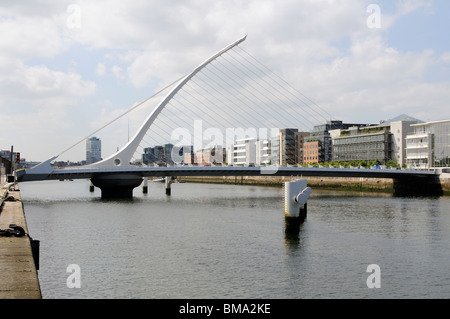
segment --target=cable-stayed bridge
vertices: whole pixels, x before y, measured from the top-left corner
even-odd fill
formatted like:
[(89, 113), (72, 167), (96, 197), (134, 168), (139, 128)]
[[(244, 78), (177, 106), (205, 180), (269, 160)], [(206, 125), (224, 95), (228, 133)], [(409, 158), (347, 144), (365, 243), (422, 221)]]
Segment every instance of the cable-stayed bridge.
[[(131, 197), (133, 189), (141, 184), (144, 177), (157, 176), (162, 177), (185, 176), (315, 176), (342, 177), (392, 178), (402, 191), (398, 193), (413, 194), (436, 193), (434, 187), (438, 175), (432, 171), (421, 171), (307, 168), (265, 165), (260, 167), (238, 167), (221, 165), (201, 166), (185, 166), (182, 159), (172, 167), (157, 167), (145, 165), (140, 159), (148, 146), (174, 142), (179, 150), (191, 144), (196, 150), (207, 147), (232, 145), (236, 139), (252, 137), (262, 140), (271, 138), (282, 128), (292, 127), (310, 131), (311, 123), (318, 123), (332, 119), (331, 115), (281, 78), (276, 75), (240, 46), (247, 38), (243, 37), (232, 43), (209, 58), (192, 71), (166, 88), (168, 92), (152, 110), (132, 139), (122, 148), (112, 155), (94, 164), (58, 169), (51, 165), (62, 153), (30, 169), (16, 172), (18, 181), (30, 181), (56, 179), (91, 179), (92, 183), (102, 189), (102, 197)], [(136, 105), (125, 113), (133, 111), (156, 96), (155, 95)]]

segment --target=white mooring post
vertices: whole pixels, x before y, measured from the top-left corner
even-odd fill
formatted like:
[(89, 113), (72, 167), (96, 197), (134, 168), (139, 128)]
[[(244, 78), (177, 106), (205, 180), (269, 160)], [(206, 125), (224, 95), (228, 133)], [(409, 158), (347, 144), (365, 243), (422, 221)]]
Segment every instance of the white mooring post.
[(307, 180), (298, 180), (291, 182), (285, 182), (285, 223), (287, 232), (299, 232), (299, 227), (305, 220), (307, 216), (307, 201), (312, 192), (311, 188), (307, 187)]
[(144, 177), (143, 180), (143, 193), (146, 194), (148, 193), (148, 177)]

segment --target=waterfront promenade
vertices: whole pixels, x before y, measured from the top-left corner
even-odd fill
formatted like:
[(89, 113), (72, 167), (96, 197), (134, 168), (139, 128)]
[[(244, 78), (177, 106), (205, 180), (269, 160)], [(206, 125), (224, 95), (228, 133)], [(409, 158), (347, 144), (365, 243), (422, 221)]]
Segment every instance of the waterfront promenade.
[(11, 183), (6, 183), (3, 179), (0, 185), (0, 196), (1, 200), (0, 215), (0, 229), (5, 230), (9, 229), (10, 225), (14, 224), (23, 228), (26, 236), (18, 237), (14, 235), (10, 236), (0, 236), (0, 299), (42, 299), (36, 266), (33, 256), (30, 237), (28, 235), (28, 230), (26, 222), (24, 210), (18, 186)]

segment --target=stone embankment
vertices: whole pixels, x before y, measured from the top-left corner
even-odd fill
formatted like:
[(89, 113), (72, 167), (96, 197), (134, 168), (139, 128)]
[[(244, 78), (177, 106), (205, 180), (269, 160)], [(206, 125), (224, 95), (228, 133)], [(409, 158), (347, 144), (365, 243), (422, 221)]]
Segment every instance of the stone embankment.
[(450, 173), (444, 173), (440, 175), (440, 180), (444, 194), (444, 195), (449, 196), (450, 196)]
[(361, 191), (393, 192), (393, 183), (392, 179), (351, 178), (318, 177), (284, 177), (270, 176), (258, 177), (236, 176), (219, 176), (215, 177), (181, 177), (180, 179), (187, 182), (208, 183), (219, 183), (241, 185), (276, 186), (283, 186), (285, 182), (296, 180), (300, 178), (307, 180), (308, 186), (326, 189), (337, 189)]
[[(322, 189), (356, 191), (363, 191), (394, 193), (394, 184), (392, 179), (358, 178), (346, 178), (324, 177), (283, 177), (271, 176), (257, 177), (235, 176), (217, 176), (213, 177), (182, 177), (178, 179), (186, 182), (207, 183), (215, 183), (241, 185), (250, 185), (282, 187), (284, 183), (301, 178), (307, 180), (308, 186)], [(441, 174), (440, 179), (444, 193), (446, 196), (450, 195), (450, 173)]]

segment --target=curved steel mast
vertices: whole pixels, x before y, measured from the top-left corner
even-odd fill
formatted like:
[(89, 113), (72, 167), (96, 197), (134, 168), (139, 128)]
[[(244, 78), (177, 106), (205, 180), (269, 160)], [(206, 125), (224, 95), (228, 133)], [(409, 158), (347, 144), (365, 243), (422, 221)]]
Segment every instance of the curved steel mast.
[(183, 86), (193, 78), (200, 71), (213, 61), (225, 53), (246, 40), (246, 35), (218, 52), (206, 60), (180, 81), (168, 94), (149, 115), (136, 134), (121, 150), (109, 157), (101, 161), (88, 165), (88, 167), (103, 168), (112, 168), (116, 167), (129, 166), (132, 158), (136, 150), (149, 128), (164, 108)]

